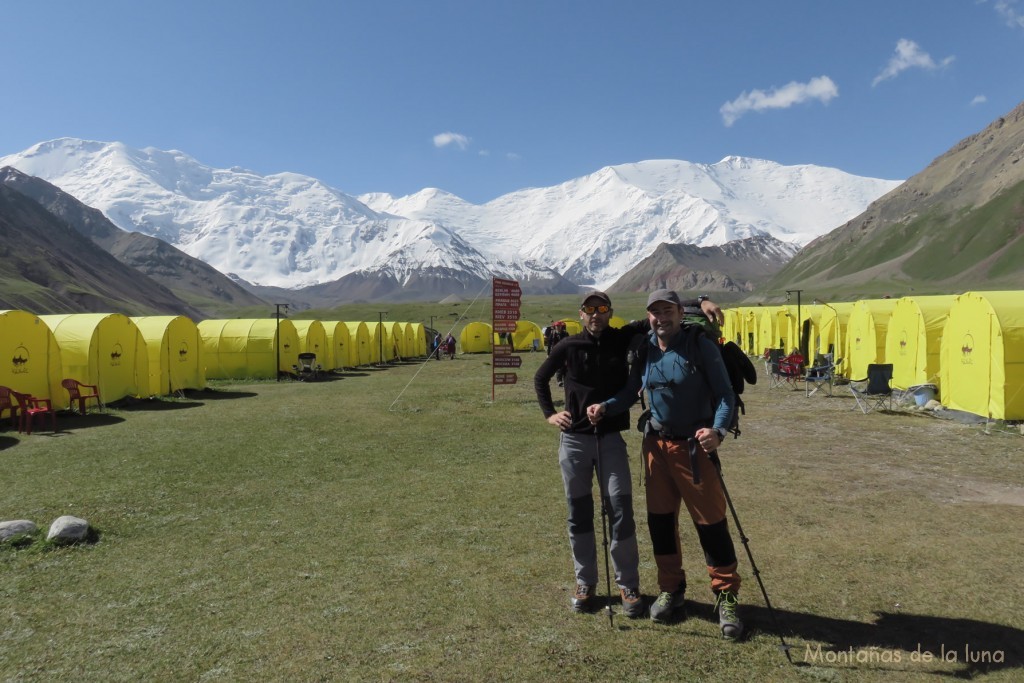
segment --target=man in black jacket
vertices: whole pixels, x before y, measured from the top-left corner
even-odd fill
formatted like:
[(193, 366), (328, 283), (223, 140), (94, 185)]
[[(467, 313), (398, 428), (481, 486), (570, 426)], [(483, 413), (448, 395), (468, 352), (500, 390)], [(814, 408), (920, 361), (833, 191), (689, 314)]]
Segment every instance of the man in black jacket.
[[(598, 464), (603, 480), (599, 485), (606, 497), (612, 532), (610, 551), (624, 612), (631, 618), (643, 617), (645, 609), (639, 586), (639, 559), (633, 514), (631, 482), (626, 445), (620, 433), (631, 426), (628, 412), (604, 419), (596, 427), (590, 423), (586, 410), (588, 406), (612, 398), (627, 381), (629, 370), (627, 356), (633, 338), (650, 330), (648, 320), (635, 321), (622, 328), (609, 328), (612, 310), (610, 298), (605, 292), (589, 292), (581, 301), (580, 316), (584, 330), (559, 341), (535, 375), (534, 382), (539, 404), (547, 422), (560, 428), (559, 460), (568, 507), (568, 528), (577, 584), (571, 603), (576, 612), (588, 611), (594, 604), (598, 567), (594, 526), (593, 471)], [(550, 379), (564, 369), (565, 410), (556, 411), (550, 391)], [(700, 305), (707, 315), (721, 317), (721, 310), (705, 297)]]

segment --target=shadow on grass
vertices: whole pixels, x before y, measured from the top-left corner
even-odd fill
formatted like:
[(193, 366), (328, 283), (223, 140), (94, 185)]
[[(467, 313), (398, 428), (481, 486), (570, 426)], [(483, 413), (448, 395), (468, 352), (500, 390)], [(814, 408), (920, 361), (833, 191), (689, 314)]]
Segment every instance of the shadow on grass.
[(252, 398), (258, 396), (256, 392), (242, 391), (228, 391), (213, 389), (209, 387), (201, 390), (187, 390), (185, 394), (186, 398), (199, 401), (222, 400), (246, 398)]
[(80, 429), (84, 429), (98, 427), (103, 427), (124, 422), (123, 418), (106, 413), (93, 412), (82, 415), (75, 412), (63, 412), (58, 415), (57, 426), (59, 431), (76, 431)]
[(0, 450), (4, 450), (18, 444), (19, 440), (13, 437), (7, 436), (0, 436)]
[(125, 399), (118, 403), (117, 409), (121, 411), (130, 412), (153, 411), (167, 411), (201, 407), (205, 404), (199, 401), (185, 400), (164, 400), (157, 398), (148, 398), (144, 399)]
[[(900, 651), (899, 664), (888, 664), (883, 660), (881, 666), (905, 667), (909, 670), (930, 663), (921, 659), (929, 652), (932, 656), (930, 664), (945, 664), (957, 667), (955, 671), (918, 671), (951, 678), (972, 679), (981, 674), (1024, 668), (1024, 630), (1009, 626), (962, 618), (928, 616), (903, 613), (876, 612), (876, 621), (867, 623), (776, 609), (778, 626), (787, 642), (793, 662), (797, 665), (847, 669), (849, 665), (877, 662), (884, 655)], [(741, 613), (747, 627), (747, 637), (758, 632), (779, 636), (768, 607), (744, 604)], [(717, 623), (712, 606), (687, 600), (688, 617)]]

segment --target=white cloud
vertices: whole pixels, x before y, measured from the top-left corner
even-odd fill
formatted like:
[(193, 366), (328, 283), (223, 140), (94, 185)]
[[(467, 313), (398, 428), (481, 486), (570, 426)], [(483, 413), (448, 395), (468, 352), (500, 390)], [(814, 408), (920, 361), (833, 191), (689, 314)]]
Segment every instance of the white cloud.
[(971, 100), (970, 105), (973, 106), (981, 104), (987, 102), (987, 97), (984, 95), (977, 95)]
[(894, 55), (884, 69), (872, 82), (873, 87), (886, 80), (894, 78), (903, 71), (912, 68), (920, 68), (928, 70), (933, 70), (946, 67), (955, 60), (955, 56), (945, 57), (940, 63), (936, 63), (928, 53), (923, 51), (914, 41), (906, 39), (900, 39), (897, 43)]
[(1009, 27), (1024, 29), (1024, 12), (1016, 10), (1017, 0), (997, 0), (994, 5), (995, 9), (1004, 19)]
[(729, 127), (748, 111), (760, 111), (766, 109), (784, 109), (809, 100), (818, 100), (825, 103), (838, 96), (838, 89), (834, 82), (826, 76), (821, 76), (804, 83), (791, 82), (772, 91), (755, 90), (744, 92), (733, 101), (724, 103), (720, 109), (725, 126)]
[(509, 152), (507, 153), (506, 154), (506, 158), (511, 161), (517, 161), (521, 159), (521, 155), (517, 153), (513, 152)]
[(464, 150), (468, 147), (471, 139), (464, 135), (458, 133), (448, 132), (434, 135), (433, 140), (434, 147), (441, 148), (455, 144), (459, 149)]
[(485, 149), (481, 149), (478, 153), (479, 156), (486, 157), (490, 156), (490, 150)]

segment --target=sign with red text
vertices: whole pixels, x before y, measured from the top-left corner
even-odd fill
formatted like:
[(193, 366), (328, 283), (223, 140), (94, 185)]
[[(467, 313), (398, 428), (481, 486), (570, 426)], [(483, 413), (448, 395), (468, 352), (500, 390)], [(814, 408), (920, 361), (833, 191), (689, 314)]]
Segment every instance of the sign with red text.
[[(522, 292), (518, 281), (499, 278), (492, 278), (492, 327), (494, 332), (500, 335), (505, 335), (516, 331), (521, 312)], [(514, 350), (510, 337), (502, 337), (501, 342), (492, 346), (492, 365), (494, 370), (501, 368), (519, 368), (522, 364), (522, 358), (511, 354)], [(492, 401), (495, 385), (517, 384), (517, 374), (513, 372), (492, 372)]]

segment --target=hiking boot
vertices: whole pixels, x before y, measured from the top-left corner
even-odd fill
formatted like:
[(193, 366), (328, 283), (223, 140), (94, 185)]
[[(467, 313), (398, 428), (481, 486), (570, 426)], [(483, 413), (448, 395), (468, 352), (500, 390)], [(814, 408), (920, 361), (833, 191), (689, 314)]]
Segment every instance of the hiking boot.
[(718, 594), (715, 604), (715, 609), (718, 614), (720, 626), (723, 638), (730, 640), (737, 640), (743, 635), (743, 625), (737, 614), (738, 606), (738, 596), (734, 591), (728, 590), (723, 590)]
[(621, 602), (623, 610), (626, 616), (632, 619), (640, 618), (644, 615), (645, 609), (644, 601), (638, 588), (620, 588)]
[(576, 612), (581, 613), (590, 611), (593, 607), (595, 594), (595, 586), (586, 584), (577, 584), (575, 592), (571, 600), (572, 609)]
[(672, 592), (661, 592), (650, 608), (650, 617), (653, 622), (658, 623), (667, 623), (674, 620), (680, 620), (685, 617), (684, 606), (684, 600), (685, 586), (681, 586)]

